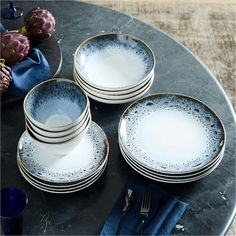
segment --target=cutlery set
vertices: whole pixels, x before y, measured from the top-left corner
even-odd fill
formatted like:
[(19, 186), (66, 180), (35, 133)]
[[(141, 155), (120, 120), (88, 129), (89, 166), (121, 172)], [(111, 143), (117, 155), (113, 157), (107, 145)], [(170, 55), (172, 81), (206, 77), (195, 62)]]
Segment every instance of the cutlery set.
[[(146, 226), (147, 226), (151, 219), (149, 219), (149, 214), (151, 210), (151, 193), (149, 192), (145, 192), (142, 197), (142, 200), (140, 208), (139, 217), (140, 218), (139, 221), (140, 221), (136, 231), (137, 236), (138, 235), (143, 235), (143, 232)], [(129, 188), (126, 192), (123, 197), (123, 205), (121, 217), (117, 228), (116, 235), (120, 235), (120, 232), (125, 220), (125, 217), (127, 214), (131, 209), (135, 200), (135, 194), (133, 190)]]

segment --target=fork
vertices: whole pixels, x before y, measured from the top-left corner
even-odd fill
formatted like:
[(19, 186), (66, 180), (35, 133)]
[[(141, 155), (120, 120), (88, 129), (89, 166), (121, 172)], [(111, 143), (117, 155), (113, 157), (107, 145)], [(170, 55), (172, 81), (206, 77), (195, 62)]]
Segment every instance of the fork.
[(141, 220), (137, 231), (138, 233), (136, 234), (142, 235), (143, 233), (143, 232), (145, 225), (147, 219), (149, 215), (151, 202), (151, 193), (149, 192), (145, 192), (143, 196), (141, 205), (140, 210), (140, 220)]

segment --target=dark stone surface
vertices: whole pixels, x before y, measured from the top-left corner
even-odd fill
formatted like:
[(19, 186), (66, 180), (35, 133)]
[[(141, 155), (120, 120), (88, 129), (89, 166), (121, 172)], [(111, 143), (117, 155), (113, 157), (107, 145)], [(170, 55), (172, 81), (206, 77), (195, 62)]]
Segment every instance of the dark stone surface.
[[(215, 110), (224, 123), (227, 137), (226, 148), (224, 157), (218, 168), (208, 176), (196, 182), (185, 184), (159, 184), (165, 189), (179, 196), (181, 200), (186, 202), (190, 205), (179, 223), (184, 226), (184, 230), (174, 229), (173, 234), (194, 235), (219, 235), (225, 233), (235, 212), (235, 117), (231, 106), (223, 90), (212, 74), (186, 49), (164, 33), (128, 16), (105, 8), (78, 2), (59, 2), (48, 1), (44, 2), (37, 2), (37, 5), (50, 10), (56, 18), (57, 23), (56, 38), (61, 40), (61, 45), (63, 56), (63, 63), (60, 77), (72, 78), (73, 60), (73, 54), (81, 41), (92, 35), (103, 32), (117, 31), (131, 34), (144, 40), (154, 51), (157, 61), (155, 72), (155, 81), (148, 94), (159, 92), (170, 92), (183, 93), (201, 100)], [(124, 160), (119, 150), (117, 138), (117, 128), (120, 116), (129, 104), (117, 105), (106, 105), (91, 100), (91, 108), (93, 120), (101, 126), (107, 135), (110, 146), (109, 162), (106, 171), (98, 181), (87, 189), (73, 194), (59, 195), (43, 192), (33, 187), (24, 180), (17, 167), (16, 160), (16, 146), (19, 138), (24, 129), (24, 118), (22, 108), (22, 102), (15, 103), (2, 109), (1, 132), (1, 181), (2, 187), (9, 186), (17, 186), (27, 193), (29, 200), (28, 206), (24, 213), (24, 234), (67, 234), (99, 234), (102, 227), (124, 183), (130, 179), (145, 183), (152, 182), (131, 169)], [(24, 9), (24, 13), (36, 6), (36, 2), (32, 1), (21, 1), (16, 4)]]

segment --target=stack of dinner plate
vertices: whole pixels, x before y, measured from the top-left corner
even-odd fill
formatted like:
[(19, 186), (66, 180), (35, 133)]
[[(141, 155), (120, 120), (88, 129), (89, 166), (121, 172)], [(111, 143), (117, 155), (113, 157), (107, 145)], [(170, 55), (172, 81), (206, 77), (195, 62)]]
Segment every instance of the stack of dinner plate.
[(200, 101), (188, 96), (177, 94), (155, 94), (139, 100), (130, 105), (123, 114), (120, 121), (118, 132), (120, 149), (123, 156), (127, 163), (137, 172), (153, 180), (170, 183), (182, 183), (194, 181), (209, 175), (219, 164), (223, 157), (225, 146), (225, 131), (222, 123), (213, 110)]
[(110, 33), (108, 34), (97, 35), (86, 40), (80, 44), (75, 53), (74, 58), (74, 81), (86, 92), (88, 96), (97, 101), (110, 104), (119, 104), (133, 101), (144, 95), (149, 89), (153, 83), (154, 77), (155, 58), (153, 52), (147, 44), (141, 40), (125, 34), (117, 33)]
[(91, 121), (89, 101), (86, 94), (77, 84), (70, 80), (59, 78), (46, 81), (34, 87), (26, 96), (24, 102), (24, 111), (25, 115), (26, 129), (19, 140), (17, 150), (17, 161), (19, 169), (25, 179), (34, 186), (42, 190), (54, 193), (66, 193), (78, 191), (89, 186), (99, 178), (105, 169), (108, 157), (108, 142), (105, 134), (101, 128), (95, 123)]

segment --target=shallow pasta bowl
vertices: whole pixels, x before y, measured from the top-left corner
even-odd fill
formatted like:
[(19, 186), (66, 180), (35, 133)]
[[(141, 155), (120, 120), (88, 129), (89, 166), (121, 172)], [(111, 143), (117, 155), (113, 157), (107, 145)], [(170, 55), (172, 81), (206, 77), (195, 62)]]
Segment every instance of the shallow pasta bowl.
[(120, 91), (129, 89), (139, 85), (146, 80), (155, 67), (155, 57), (150, 47), (143, 41), (127, 34), (117, 33), (109, 33), (107, 34), (100, 34), (87, 39), (80, 44), (75, 53), (74, 60), (74, 65), (75, 69), (83, 81), (96, 89), (107, 91)]

